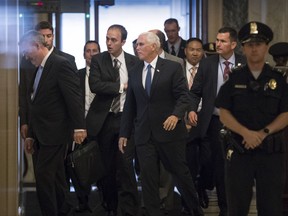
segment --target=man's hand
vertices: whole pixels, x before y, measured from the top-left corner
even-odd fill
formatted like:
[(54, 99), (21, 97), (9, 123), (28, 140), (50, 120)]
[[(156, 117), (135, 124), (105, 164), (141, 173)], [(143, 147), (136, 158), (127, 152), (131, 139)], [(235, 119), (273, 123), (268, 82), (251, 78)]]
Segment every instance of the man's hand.
[(128, 83), (125, 83), (123, 89), (125, 91), (127, 91), (128, 87)]
[(23, 140), (24, 138), (24, 141), (27, 137), (28, 131), (28, 124), (23, 124), (22, 126), (21, 124), (20, 130), (20, 134)]
[(264, 139), (266, 137), (259, 131), (246, 130), (248, 131), (244, 133), (243, 140), (242, 144), (243, 143), (245, 148), (248, 149), (254, 149), (260, 145)]
[(127, 144), (127, 140), (128, 142), (127, 138), (123, 137), (120, 137), (119, 140), (118, 145), (120, 152), (124, 154), (124, 150)]
[(197, 126), (198, 118), (197, 113), (193, 111), (190, 111), (188, 115), (188, 119), (192, 127), (193, 126)]
[(74, 131), (74, 139), (75, 143), (80, 144), (84, 141), (87, 136), (87, 131), (85, 130), (81, 131), (83, 130), (79, 131)]
[(174, 130), (178, 122), (178, 117), (174, 115), (172, 115), (168, 117), (163, 124), (163, 128), (168, 131)]
[(34, 143), (34, 139), (30, 138), (26, 138), (24, 144), (24, 148), (25, 152), (29, 154), (33, 154), (34, 153), (34, 149), (33, 147)]

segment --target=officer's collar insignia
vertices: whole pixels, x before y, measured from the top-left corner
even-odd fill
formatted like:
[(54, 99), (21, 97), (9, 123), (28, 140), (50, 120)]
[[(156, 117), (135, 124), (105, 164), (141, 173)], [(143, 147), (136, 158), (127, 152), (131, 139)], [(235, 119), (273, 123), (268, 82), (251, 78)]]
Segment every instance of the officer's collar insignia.
[(247, 87), (247, 85), (234, 84), (236, 85), (233, 86), (237, 89), (246, 89)]
[(271, 90), (275, 90), (277, 86), (277, 83), (275, 79), (270, 79), (268, 83), (268, 85)]
[(250, 25), (250, 34), (258, 34), (258, 28), (257, 30), (258, 26), (257, 28), (257, 23), (253, 22), (251, 22)]

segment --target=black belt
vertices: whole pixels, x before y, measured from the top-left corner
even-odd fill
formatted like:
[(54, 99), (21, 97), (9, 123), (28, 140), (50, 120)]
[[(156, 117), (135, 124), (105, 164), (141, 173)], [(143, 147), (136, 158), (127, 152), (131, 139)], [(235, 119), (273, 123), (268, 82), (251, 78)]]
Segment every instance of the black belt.
[(117, 117), (121, 117), (122, 116), (122, 112), (115, 113), (113, 112), (109, 112), (108, 116), (111, 116), (117, 118)]

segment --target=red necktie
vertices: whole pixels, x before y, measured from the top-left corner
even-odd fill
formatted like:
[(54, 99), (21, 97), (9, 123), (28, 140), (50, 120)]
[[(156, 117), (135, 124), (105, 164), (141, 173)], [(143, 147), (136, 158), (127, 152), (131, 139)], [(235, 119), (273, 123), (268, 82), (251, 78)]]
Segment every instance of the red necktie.
[(229, 68), (230, 62), (226, 60), (226, 61), (222, 63), (225, 65), (223, 76), (223, 80), (226, 81), (228, 78), (231, 71), (230, 70), (230, 66)]

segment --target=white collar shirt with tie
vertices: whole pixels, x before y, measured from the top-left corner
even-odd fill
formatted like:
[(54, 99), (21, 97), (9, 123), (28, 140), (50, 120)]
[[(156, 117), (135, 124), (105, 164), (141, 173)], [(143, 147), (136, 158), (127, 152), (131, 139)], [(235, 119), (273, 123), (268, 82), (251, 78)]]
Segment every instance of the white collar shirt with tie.
[(190, 89), (193, 83), (193, 81), (197, 72), (199, 65), (199, 63), (194, 66), (191, 64), (186, 60), (186, 73), (187, 81), (189, 89)]
[[(186, 76), (189, 90), (190, 90), (193, 84), (195, 76), (197, 72), (199, 67), (199, 63), (198, 63), (194, 66), (191, 64), (186, 60)], [(199, 112), (201, 110), (202, 106), (202, 97), (201, 99), (198, 106), (197, 112)], [(194, 77), (191, 73), (191, 72), (194, 67), (195, 69), (194, 73)]]
[(87, 114), (91, 104), (95, 96), (95, 93), (92, 93), (89, 86), (89, 82), (90, 68), (89, 66), (86, 66), (85, 83), (85, 118)]
[(142, 74), (142, 83), (145, 90), (145, 84), (147, 73), (147, 67), (150, 63), (151, 67), (151, 83), (152, 83), (155, 71), (156, 65), (158, 58), (158, 54), (155, 59), (152, 62), (148, 63), (144, 61), (144, 66)]
[[(229, 59), (225, 59), (221, 56), (219, 55), (218, 67), (218, 71), (217, 88), (217, 95), (219, 91), (224, 82), (224, 72), (225, 66), (224, 62), (227, 61), (229, 61), (230, 64), (229, 65), (230, 69), (235, 66), (235, 54), (233, 53)], [(214, 108), (213, 114), (215, 115), (219, 115), (219, 109), (215, 107)]]
[(115, 57), (111, 55), (110, 55), (112, 60), (112, 64), (115, 64), (114, 63), (114, 59), (116, 58), (120, 63), (119, 73), (120, 79), (120, 86), (119, 93), (121, 93), (120, 100), (120, 112), (124, 111), (123, 110), (126, 97), (126, 91), (123, 91), (124, 85), (124, 84), (128, 82), (128, 72), (125, 60), (125, 55), (123, 49), (121, 53), (118, 57)]
[(47, 60), (51, 54), (53, 50), (51, 49), (46, 55), (43, 59), (40, 65), (39, 66), (37, 71), (35, 77), (33, 85), (33, 92), (31, 94), (31, 99), (34, 100), (35, 95), (38, 88), (39, 83), (41, 79), (41, 78), (44, 68), (45, 65)]

